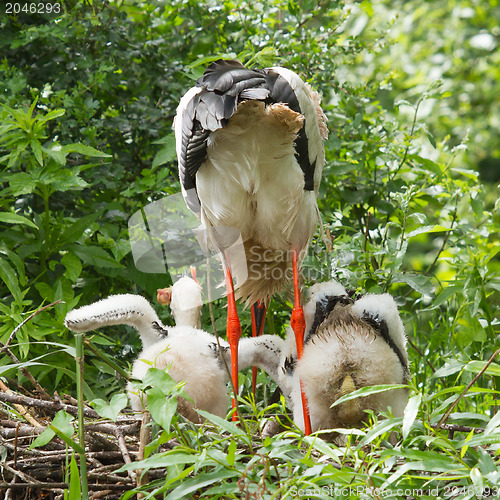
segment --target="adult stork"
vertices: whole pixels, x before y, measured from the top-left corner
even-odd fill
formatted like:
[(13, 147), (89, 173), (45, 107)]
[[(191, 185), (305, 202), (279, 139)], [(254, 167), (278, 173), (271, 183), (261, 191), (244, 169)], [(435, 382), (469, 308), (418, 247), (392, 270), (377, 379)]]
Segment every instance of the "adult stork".
[[(300, 298), (299, 263), (318, 224), (319, 216), (316, 200), (324, 161), (324, 140), (327, 135), (325, 117), (320, 107), (319, 96), (295, 73), (285, 68), (249, 69), (236, 60), (219, 60), (212, 63), (193, 87), (181, 98), (174, 124), (181, 187), (187, 205), (201, 220), (208, 231), (210, 243), (221, 251), (228, 299), (227, 336), (231, 351), (232, 377), (235, 394), (238, 390), (238, 347), (241, 331), (235, 300), (240, 297), (253, 307), (252, 321), (253, 333), (261, 330), (265, 310), (272, 295), (283, 289), (289, 278), (290, 265), (293, 273), (294, 303), (291, 319), (299, 358), (302, 354), (305, 320)], [(246, 255), (246, 280), (239, 279), (241, 269), (232, 262), (219, 237), (224, 227), (237, 228), (243, 241)], [(307, 403), (302, 391), (304, 418), (309, 423)], [(233, 278), (238, 286), (236, 299)], [(307, 422), (305, 432), (311, 432)], [(238, 419), (234, 411), (233, 420)]]

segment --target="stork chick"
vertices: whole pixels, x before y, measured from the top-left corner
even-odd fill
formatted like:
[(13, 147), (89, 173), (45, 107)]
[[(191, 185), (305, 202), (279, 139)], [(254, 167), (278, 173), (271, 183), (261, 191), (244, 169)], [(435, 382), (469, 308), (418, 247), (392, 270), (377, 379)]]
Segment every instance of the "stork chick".
[(408, 399), (407, 389), (397, 389), (352, 400), (333, 407), (330, 406), (340, 397), (366, 386), (386, 384), (403, 384), (408, 381), (409, 375), (404, 328), (393, 298), (388, 294), (368, 294), (353, 302), (340, 284), (333, 282), (314, 286), (312, 299), (304, 309), (310, 314), (314, 309), (314, 316), (308, 315), (309, 326), (304, 346), (303, 358), (299, 359), (289, 352), (282, 357), (280, 385), (286, 389), (290, 399), (295, 423), (304, 430), (301, 408), (301, 400), (298, 380), (302, 381), (310, 410), (312, 430), (359, 426), (367, 417), (365, 410), (384, 411), (390, 406), (395, 416), (402, 416)]
[[(132, 369), (132, 378), (143, 379), (150, 367), (166, 370), (176, 382), (185, 381), (184, 391), (194, 402), (178, 397), (178, 411), (193, 422), (199, 422), (200, 418), (194, 408), (199, 408), (222, 417), (226, 416), (228, 404), (226, 385), (227, 375), (221, 364), (215, 338), (211, 334), (194, 327), (199, 325), (201, 309), (201, 287), (193, 280), (186, 276), (175, 283), (171, 291), (171, 312), (180, 324), (174, 327), (165, 327), (148, 301), (139, 295), (128, 294), (111, 296), (105, 299), (69, 312), (65, 320), (66, 325), (71, 331), (83, 332), (109, 325), (127, 324), (137, 329), (144, 348), (134, 363)], [(132, 408), (137, 411), (144, 410), (145, 402), (142, 394), (138, 395), (129, 382), (128, 393)]]
[(165, 289), (159, 289), (157, 292), (157, 299), (160, 304), (165, 305), (170, 305), (171, 313), (175, 320), (176, 326), (189, 326), (195, 328), (201, 328), (201, 309), (203, 304), (202, 300), (201, 287), (197, 281), (193, 269), (192, 272), (193, 279), (185, 275), (175, 282), (172, 286)]
[(349, 401), (330, 408), (337, 399), (362, 387), (373, 385), (406, 383), (409, 376), (404, 328), (393, 298), (387, 294), (367, 294), (354, 302), (341, 284), (335, 281), (313, 285), (309, 290), (310, 299), (304, 308), (306, 324), (306, 334), (302, 359), (298, 359), (293, 330), (289, 330), (286, 341), (275, 335), (241, 339), (239, 353), (241, 370), (253, 365), (265, 370), (279, 386), (292, 411), (295, 424), (304, 431), (301, 389), (302, 382), (310, 413), (312, 431), (341, 427), (358, 427), (367, 417), (365, 410), (386, 411), (390, 406), (394, 415), (402, 416), (408, 397), (406, 389), (397, 389)]
[[(221, 252), (225, 273), (228, 303), (227, 336), (231, 350), (232, 377), (235, 391), (238, 387), (238, 346), (241, 335), (241, 328), (236, 309), (233, 276), (238, 284), (237, 295), (251, 304), (267, 306), (271, 296), (283, 289), (287, 282), (289, 267), (293, 270), (294, 304), (291, 323), (295, 334), (298, 356), (302, 356), (302, 346), (305, 328), (304, 316), (300, 300), (298, 266), (320, 219), (316, 202), (324, 159), (323, 141), (327, 134), (324, 115), (320, 107), (318, 95), (295, 73), (285, 68), (248, 69), (236, 60), (219, 60), (212, 63), (202, 76), (180, 101), (175, 120), (175, 131), (180, 181), (186, 204), (201, 220), (209, 232), (212, 245)], [(239, 279), (241, 271), (218, 241), (216, 234), (221, 227), (232, 227), (239, 231), (245, 247), (248, 276), (244, 281)], [(253, 323), (253, 332), (260, 332), (260, 325)], [(307, 407), (303, 407), (307, 426)], [(252, 320), (262, 315), (254, 314)]]

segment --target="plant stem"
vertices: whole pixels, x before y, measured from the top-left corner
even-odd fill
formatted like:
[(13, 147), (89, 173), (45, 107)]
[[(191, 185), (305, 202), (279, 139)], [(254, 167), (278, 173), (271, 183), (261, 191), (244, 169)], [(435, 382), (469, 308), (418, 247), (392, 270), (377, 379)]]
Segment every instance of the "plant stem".
[[(83, 375), (84, 365), (83, 334), (81, 333), (75, 335), (76, 345), (76, 375), (77, 389), (78, 411), (78, 435), (79, 443), (84, 450), (85, 448), (84, 425)], [(87, 476), (86, 457), (85, 450), (80, 455), (81, 495), (82, 493), (82, 500), (88, 500), (88, 487)]]
[(103, 353), (95, 346), (92, 343), (89, 339), (84, 339), (83, 342), (85, 346), (104, 362), (122, 376), (126, 380), (130, 380), (130, 374), (122, 368), (116, 363), (106, 355)]
[(437, 428), (441, 427), (446, 421), (455, 407), (457, 406), (459, 402), (472, 386), (482, 375), (493, 361), (498, 354), (500, 354), (500, 349), (496, 350), (481, 371), (477, 374), (460, 395), (457, 399), (450, 407), (443, 416), (437, 425), (436, 429)]

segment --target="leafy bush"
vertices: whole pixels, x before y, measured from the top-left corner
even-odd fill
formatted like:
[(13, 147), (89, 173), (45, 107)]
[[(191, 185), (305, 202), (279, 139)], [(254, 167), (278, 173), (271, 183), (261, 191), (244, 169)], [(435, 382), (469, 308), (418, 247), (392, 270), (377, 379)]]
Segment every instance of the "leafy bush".
[[(260, 417), (282, 409), (246, 401), (249, 431), (218, 420), (199, 429), (174, 415), (170, 426), (159, 431), (142, 468), (170, 465), (166, 479), (143, 488), (180, 497), (204, 490), (206, 495), (286, 497), (307, 489), (309, 496), (329, 498), (329, 487), (350, 486), (339, 498), (352, 496), (355, 487), (365, 488), (358, 497), (370, 497), (367, 488), (440, 490), (424, 497), (468, 496), (498, 484), (498, 465), (500, 368), (498, 358), (481, 372), (498, 347), (499, 224), (495, 166), (498, 162), (497, 119), (498, 50), (488, 49), (498, 36), (493, 22), (497, 8), (461, 0), (452, 8), (443, 0), (436, 5), (411, 2), (352, 3), (274, 0), (266, 3), (175, 0), (167, 3), (88, 1), (75, 4), (56, 20), (2, 15), (0, 122), (1, 205), (0, 220), (0, 340), (5, 344), (16, 326), (44, 304), (63, 301), (37, 314), (17, 331), (10, 348), (48, 391), (74, 392), (72, 337), (62, 324), (68, 310), (112, 293), (135, 292), (150, 298), (170, 281), (167, 275), (146, 275), (135, 270), (127, 234), (127, 218), (150, 202), (179, 191), (170, 129), (179, 98), (214, 57), (232, 57), (254, 66), (284, 65), (295, 69), (321, 91), (330, 129), (326, 164), (319, 199), (326, 237), (315, 237), (303, 269), (307, 284), (332, 277), (361, 292), (389, 291), (397, 299), (410, 341), (413, 395), (404, 419), (378, 420), (348, 438), (346, 446), (336, 447), (317, 437), (304, 437), (292, 430), (273, 438), (258, 439)], [(109, 398), (123, 387), (111, 367), (89, 350), (85, 372), (86, 398)], [(106, 355), (119, 358), (124, 367), (139, 347), (135, 333), (111, 328), (92, 337)], [(285, 296), (272, 302), (266, 327), (270, 333), (283, 333), (292, 307)], [(26, 377), (4, 355), (0, 360), (0, 375), (28, 389)], [(451, 432), (436, 427), (454, 401), (458, 404), (446, 421), (464, 430)], [(214, 303), (216, 326), (224, 331), (225, 312), (222, 301)], [(169, 452), (158, 452), (161, 442), (177, 437), (183, 445)], [(260, 373), (257, 401), (268, 397), (267, 379)], [(241, 311), (244, 331), (249, 330), (249, 311)], [(212, 330), (208, 311), (203, 311), (203, 328)], [(389, 443), (390, 431), (396, 433), (397, 445)], [(415, 495), (394, 493), (396, 499)]]

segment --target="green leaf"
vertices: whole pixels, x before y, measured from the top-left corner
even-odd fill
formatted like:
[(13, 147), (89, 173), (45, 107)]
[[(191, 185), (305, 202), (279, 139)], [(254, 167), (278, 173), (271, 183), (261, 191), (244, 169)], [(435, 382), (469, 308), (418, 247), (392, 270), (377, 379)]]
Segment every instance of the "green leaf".
[(67, 444), (76, 452), (82, 455), (85, 451), (84, 447), (83, 447), (78, 443), (72, 439), (65, 433), (63, 432), (52, 424), (49, 424), (50, 429), (54, 431), (55, 434)]
[(48, 148), (42, 147), (42, 150), (51, 158), (57, 163), (63, 167), (66, 163), (66, 159), (67, 153), (63, 149), (60, 144), (56, 143), (52, 143)]
[(177, 465), (192, 464), (196, 462), (198, 458), (198, 454), (189, 454), (172, 450), (174, 451), (161, 454), (155, 454), (141, 461), (132, 462), (132, 463), (124, 465), (115, 472), (124, 472), (130, 470), (134, 470), (138, 469), (145, 470), (157, 468), (171, 467)]
[(143, 378), (143, 385), (156, 387), (161, 389), (164, 395), (169, 395), (173, 393), (176, 388), (179, 384), (175, 381), (172, 378), (168, 373), (168, 370), (163, 370), (152, 367), (154, 368), (149, 368), (146, 374)]
[(92, 157), (103, 157), (108, 158), (112, 156), (112, 155), (104, 153), (88, 145), (75, 143), (76, 144), (70, 144), (62, 146), (62, 151), (66, 154), (72, 153), (76, 153)]
[(105, 401), (101, 399), (96, 399), (90, 402), (90, 404), (97, 412), (101, 417), (109, 419), (115, 422), (117, 421), (118, 414), (127, 406), (128, 399), (126, 394), (121, 393), (113, 395), (111, 399), (109, 404)]
[(406, 439), (412, 427), (418, 413), (418, 410), (421, 402), (422, 396), (421, 394), (416, 394), (410, 398), (406, 407), (405, 406), (403, 421), (402, 431), (403, 435), (403, 439)]
[(174, 160), (176, 157), (176, 147), (175, 138), (173, 135), (169, 135), (162, 140), (165, 145), (156, 155), (153, 161), (152, 166), (153, 169), (164, 164)]
[(370, 395), (388, 391), (398, 389), (408, 389), (410, 386), (403, 384), (385, 384), (381, 385), (376, 385), (364, 387), (343, 396), (334, 402), (330, 407), (332, 408), (338, 405), (356, 398), (369, 396)]
[[(464, 370), (470, 372), (478, 374), (487, 364), (487, 361), (473, 360), (465, 365)], [(492, 362), (488, 367), (483, 374), (485, 375), (496, 376), (496, 377), (500, 376), (500, 365), (496, 363)]]
[(8, 177), (8, 182), (14, 196), (17, 196), (25, 194), (30, 194), (34, 192), (37, 185), (37, 181), (30, 175), (24, 172), (20, 172), (22, 173), (13, 174)]
[(188, 498), (195, 492), (207, 487), (212, 484), (216, 483), (218, 484), (227, 479), (239, 477), (241, 473), (237, 470), (228, 470), (222, 469), (218, 471), (198, 474), (194, 477), (186, 479), (166, 497), (166, 500), (172, 500)]
[(63, 264), (66, 269), (66, 274), (70, 280), (74, 283), (80, 277), (82, 270), (82, 265), (80, 259), (72, 252), (66, 252), (61, 259), (61, 263)]
[(442, 232), (447, 232), (452, 230), (450, 229), (440, 225), (429, 225), (427, 226), (423, 226), (416, 229), (412, 231), (406, 235), (407, 239), (409, 239), (414, 236), (421, 234), (429, 233)]
[(49, 112), (43, 116), (38, 115), (38, 123), (42, 125), (49, 121), (57, 118), (64, 115), (66, 110), (62, 109), (56, 109)]
[(432, 376), (432, 378), (436, 378), (445, 377), (456, 373), (460, 371), (464, 367), (464, 363), (458, 360), (454, 359), (446, 362), (445, 365), (438, 369)]
[(421, 294), (425, 296), (432, 296), (434, 290), (434, 286), (431, 280), (427, 276), (414, 274), (415, 273), (395, 273), (394, 278), (394, 282), (403, 282), (407, 284), (416, 291)]
[(485, 428), (484, 433), (486, 435), (500, 428), (500, 412), (498, 412), (488, 423)]
[(165, 431), (170, 432), (170, 427), (173, 416), (176, 414), (177, 406), (177, 399), (172, 396), (166, 396), (163, 391), (155, 387), (146, 390), (147, 400), (147, 407), (153, 420), (161, 426)]
[(39, 165), (43, 166), (43, 161), (42, 148), (40, 142), (36, 139), (32, 139), (30, 142), (31, 147), (33, 151), (35, 157)]
[(234, 466), (237, 447), (237, 441), (234, 439), (230, 441), (227, 452), (227, 458), (226, 456), (227, 461), (230, 466)]
[(122, 268), (123, 266), (119, 263), (106, 252), (106, 250), (101, 247), (90, 245), (82, 246), (84, 245), (72, 245), (71, 249), (85, 264), (102, 268)]
[(198, 413), (207, 420), (213, 423), (225, 431), (236, 437), (238, 437), (250, 446), (250, 440), (247, 434), (239, 427), (234, 423), (227, 420), (216, 415), (214, 415), (204, 410), (196, 409), (197, 413)]
[(69, 495), (69, 500), (82, 500), (81, 491), (81, 486), (79, 470), (74, 454), (72, 454), (70, 464), (70, 472)]
[(433, 302), (432, 305), (433, 307), (437, 307), (443, 303), (447, 302), (449, 298), (462, 291), (463, 293), (463, 287), (457, 286), (448, 286), (442, 290)]
[(65, 245), (76, 242), (92, 225), (102, 214), (101, 210), (96, 212), (89, 214), (76, 220), (66, 229), (62, 235), (61, 239), (61, 243)]
[(0, 277), (5, 284), (17, 303), (22, 303), (23, 295), (19, 286), (19, 282), (16, 273), (7, 260), (1, 257), (0, 258)]
[(380, 421), (380, 422), (367, 432), (365, 436), (361, 439), (360, 444), (363, 445), (368, 444), (380, 436), (387, 433), (392, 431), (392, 430), (401, 426), (403, 420), (400, 416), (395, 418), (385, 419)]
[(11, 224), (17, 224), (26, 225), (35, 229), (38, 229), (38, 226), (26, 217), (14, 213), (8, 212), (0, 212), (0, 222)]
[(45, 430), (36, 438), (30, 446), (30, 449), (38, 447), (44, 446), (50, 442), (56, 434), (56, 431), (62, 436), (68, 437), (73, 435), (75, 431), (72, 423), (75, 418), (61, 409), (55, 416), (51, 424), (49, 424)]

